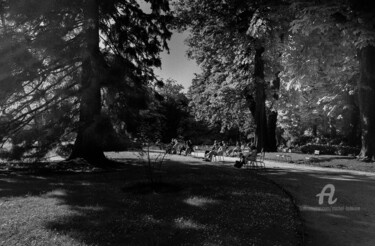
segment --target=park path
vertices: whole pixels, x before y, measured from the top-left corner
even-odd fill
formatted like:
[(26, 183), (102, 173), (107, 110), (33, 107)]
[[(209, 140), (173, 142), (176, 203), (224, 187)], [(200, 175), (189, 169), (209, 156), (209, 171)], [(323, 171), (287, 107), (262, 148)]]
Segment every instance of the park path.
[[(282, 186), (293, 195), (301, 211), (302, 217), (305, 223), (305, 229), (306, 233), (305, 238), (306, 245), (338, 245), (342, 246), (351, 245), (375, 245), (375, 173), (370, 173), (346, 170), (314, 167), (303, 165), (266, 161), (267, 170), (260, 173)], [(319, 206), (319, 199), (316, 195), (322, 192), (323, 187), (328, 184), (332, 184), (335, 189), (333, 199), (337, 199), (336, 203), (328, 206), (328, 197), (324, 197), (324, 203)], [(331, 208), (337, 211), (326, 211)], [(327, 188), (326, 192), (329, 193), (331, 190)]]

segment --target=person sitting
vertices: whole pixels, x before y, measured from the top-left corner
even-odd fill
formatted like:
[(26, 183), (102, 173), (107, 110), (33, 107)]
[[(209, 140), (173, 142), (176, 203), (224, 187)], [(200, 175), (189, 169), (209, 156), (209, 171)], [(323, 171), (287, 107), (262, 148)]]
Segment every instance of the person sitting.
[(172, 142), (173, 140), (172, 153), (173, 154), (177, 154), (178, 150), (177, 148), (179, 144), (179, 143), (177, 139), (173, 139)]
[(186, 154), (187, 147), (185, 143), (182, 145), (180, 145), (179, 151), (179, 155), (180, 155), (183, 153), (181, 152), (185, 152), (185, 156)]
[(230, 156), (239, 156), (241, 153), (241, 146), (240, 142), (237, 141), (236, 144), (236, 146), (231, 150), (227, 152), (227, 155)]
[(212, 157), (215, 155), (217, 155), (217, 151), (219, 150), (219, 145), (218, 145), (216, 140), (214, 140), (214, 142), (213, 146), (212, 146), (210, 151), (206, 151), (205, 153), (205, 157), (204, 160), (208, 161), (212, 161)]
[(186, 147), (185, 156), (191, 153), (192, 152), (194, 152), (193, 145), (190, 139), (188, 139), (185, 144)]
[(172, 154), (172, 152), (174, 144), (174, 138), (172, 138), (170, 143), (167, 145), (166, 150), (167, 155), (168, 154)]
[(227, 143), (226, 145), (225, 141), (222, 141), (220, 145), (219, 153), (217, 154), (222, 154), (223, 156), (226, 155), (227, 152), (226, 152), (228, 148)]
[(179, 141), (178, 142), (176, 148), (178, 155), (181, 155), (182, 153), (186, 153), (187, 148), (186, 143), (185, 141), (181, 140)]
[(241, 142), (241, 146), (240, 146), (242, 154), (244, 152), (246, 152), (247, 145), (246, 142)]
[(253, 144), (250, 148), (250, 152), (249, 152), (246, 154), (241, 154), (240, 159), (241, 157), (241, 161), (240, 161), (242, 165), (246, 165), (248, 161), (253, 162), (253, 163), (256, 162), (257, 154), (257, 149)]

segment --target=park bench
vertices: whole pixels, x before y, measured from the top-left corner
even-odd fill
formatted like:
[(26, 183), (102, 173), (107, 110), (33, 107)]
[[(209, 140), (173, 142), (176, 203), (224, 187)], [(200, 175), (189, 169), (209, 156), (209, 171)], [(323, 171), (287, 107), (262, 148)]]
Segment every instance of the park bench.
[(219, 151), (218, 153), (212, 156), (212, 160), (213, 162), (217, 162), (221, 160), (222, 161), (224, 161), (224, 153), (226, 152), (222, 151)]
[(281, 161), (285, 161), (288, 162), (292, 161), (292, 157), (290, 155), (282, 154), (277, 154), (276, 156), (277, 160)]

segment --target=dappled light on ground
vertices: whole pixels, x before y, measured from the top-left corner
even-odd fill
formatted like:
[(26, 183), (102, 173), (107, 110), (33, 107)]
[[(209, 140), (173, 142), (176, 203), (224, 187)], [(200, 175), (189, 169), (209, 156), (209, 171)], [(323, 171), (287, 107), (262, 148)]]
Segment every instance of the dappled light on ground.
[(12, 183), (16, 183), (19, 182), (15, 179), (7, 178), (2, 178), (1, 177), (0, 182)]
[(186, 219), (186, 218), (181, 217), (176, 219), (175, 220), (175, 226), (180, 229), (188, 229), (199, 230), (204, 229), (207, 227), (204, 225), (202, 225), (190, 219)]
[(66, 190), (61, 189), (57, 189), (46, 193), (45, 196), (50, 197), (63, 197), (67, 196), (67, 194)]
[(185, 200), (184, 202), (190, 205), (200, 207), (204, 207), (211, 204), (218, 204), (219, 202), (219, 201), (208, 198), (198, 197), (193, 196), (195, 197), (191, 197)]
[[(124, 187), (133, 187), (146, 182), (144, 166), (138, 162), (125, 164), (123, 171), (82, 174), (47, 175), (42, 179), (25, 175), (7, 177), (1, 174), (0, 179), (8, 179), (13, 182), (1, 181), (0, 200), (1, 207), (0, 214), (0, 245), (23, 245), (34, 240), (42, 245), (197, 245), (298, 245), (300, 222), (288, 197), (278, 188), (254, 173), (226, 166), (211, 164), (197, 164), (191, 158), (193, 165), (187, 165), (180, 162), (168, 162), (164, 168), (163, 182), (181, 188), (168, 193), (152, 192), (143, 193), (131, 192), (124, 192)], [(186, 163), (190, 164), (189, 158), (183, 157)]]

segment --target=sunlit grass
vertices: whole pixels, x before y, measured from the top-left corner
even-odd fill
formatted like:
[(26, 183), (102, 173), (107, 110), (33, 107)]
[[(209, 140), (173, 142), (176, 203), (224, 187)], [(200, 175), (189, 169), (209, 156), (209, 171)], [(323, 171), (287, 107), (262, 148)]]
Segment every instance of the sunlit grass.
[[(321, 167), (335, 168), (344, 169), (354, 170), (358, 171), (375, 172), (375, 166), (373, 162), (368, 162), (370, 163), (360, 161), (353, 157), (334, 155), (317, 155), (297, 153), (280, 153), (274, 152), (272, 153), (266, 153), (265, 158), (269, 160), (290, 162), (298, 164), (304, 164)], [(278, 157), (277, 155), (286, 155), (290, 156), (290, 159), (283, 159)], [(306, 161), (306, 157), (314, 158), (314, 161)]]

